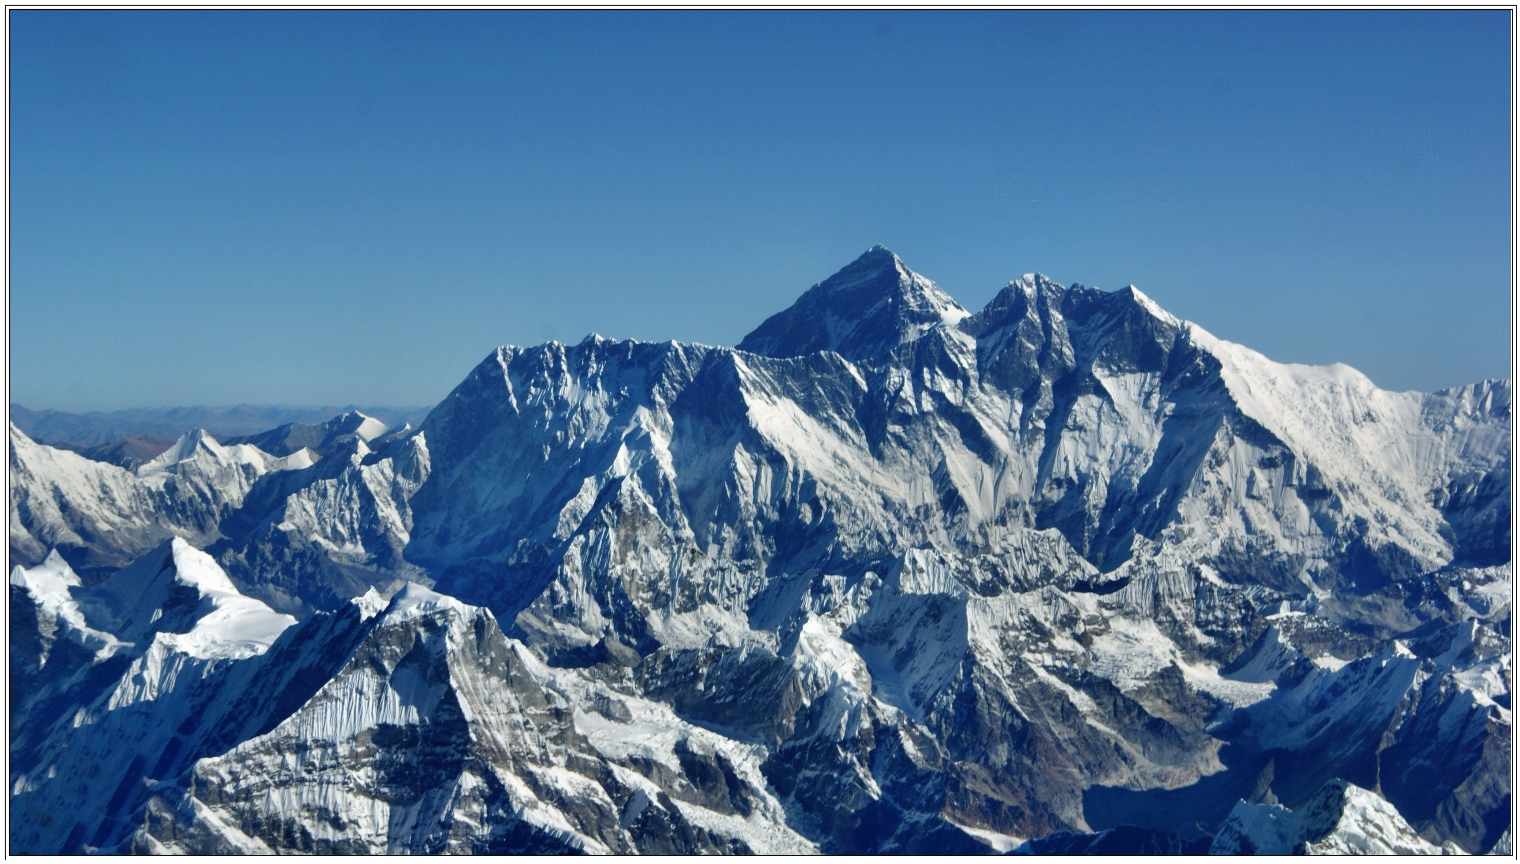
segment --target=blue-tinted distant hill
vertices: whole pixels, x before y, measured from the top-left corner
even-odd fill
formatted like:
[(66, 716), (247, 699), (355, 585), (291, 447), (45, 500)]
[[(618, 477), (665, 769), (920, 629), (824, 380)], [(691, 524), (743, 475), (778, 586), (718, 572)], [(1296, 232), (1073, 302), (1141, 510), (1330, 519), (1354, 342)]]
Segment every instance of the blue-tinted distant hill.
[(286, 424), (322, 424), (342, 413), (357, 410), (396, 428), (407, 422), (417, 427), (432, 406), (326, 406), (240, 405), (228, 408), (201, 406), (135, 409), (77, 414), (51, 410), (33, 411), (15, 403), (10, 404), (10, 421), (35, 441), (50, 444), (72, 444), (81, 447), (92, 447), (135, 436), (148, 435), (175, 439), (194, 428), (203, 428), (219, 439), (252, 435)]

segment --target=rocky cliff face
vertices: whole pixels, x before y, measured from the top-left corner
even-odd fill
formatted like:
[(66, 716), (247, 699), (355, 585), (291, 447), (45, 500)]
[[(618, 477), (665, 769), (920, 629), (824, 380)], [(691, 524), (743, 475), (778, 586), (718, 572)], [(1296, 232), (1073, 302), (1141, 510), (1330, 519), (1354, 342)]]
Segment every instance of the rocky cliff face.
[[(547, 667), (520, 643), (503, 636), (492, 614), (411, 584), (387, 602), (372, 591), (332, 613), (317, 613), (300, 624), (238, 594), (190, 596), (208, 583), (231, 587), (210, 558), (177, 541), (95, 589), (85, 589), (60, 560), (13, 575), (13, 604), (32, 603), (43, 629), (72, 650), (23, 661), (34, 682), (42, 671), (63, 684), (23, 707), (38, 724), (13, 728), (13, 847), (63, 852), (122, 851), (211, 854), (265, 852), (807, 852), (817, 846), (790, 830), (759, 769), (758, 749), (691, 726), (661, 704), (618, 693), (625, 667), (600, 669), (609, 683)], [(146, 633), (99, 599), (151, 580), (140, 607), (168, 594)], [(113, 789), (99, 790), (97, 777), (110, 777)]]
[[(57, 536), (97, 554), (152, 544), (187, 523), (245, 594), (306, 618), (245, 668), (274, 669), (296, 633), (343, 631), (264, 728), (201, 738), (118, 804), (141, 830), (90, 828), (79, 844), (148, 850), (509, 851), (975, 851), (1132, 825), (1185, 849), (1226, 822), (1235, 801), (1297, 808), (1336, 778), (1367, 788), (1430, 842), (1484, 852), (1508, 829), (1510, 702), (1509, 381), (1429, 394), (1382, 392), (1351, 368), (1280, 365), (1171, 316), (1134, 288), (1109, 293), (1026, 275), (973, 315), (879, 246), (763, 324), (735, 349), (601, 340), (495, 350), (413, 432), (335, 441), (319, 462), (245, 475), (196, 522), (144, 492), (89, 498), (123, 540), (69, 526), (79, 495), (46, 449), (13, 434), (12, 544), (38, 561)], [(13, 580), (13, 611), (36, 593)]]

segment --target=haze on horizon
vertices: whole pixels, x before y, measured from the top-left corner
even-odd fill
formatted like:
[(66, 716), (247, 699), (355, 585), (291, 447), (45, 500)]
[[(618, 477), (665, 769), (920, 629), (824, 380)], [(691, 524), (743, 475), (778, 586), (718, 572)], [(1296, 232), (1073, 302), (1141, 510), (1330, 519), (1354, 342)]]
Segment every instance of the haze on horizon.
[(495, 345), (578, 341), (587, 334), (728, 345), (877, 242), (974, 311), (1023, 272), (1114, 290), (1132, 282), (1169, 312), (1284, 363), (1349, 363), (1384, 388), (1432, 390), (1511, 374), (1510, 17), (1505, 11), (1261, 12), (978, 12), (14, 11), (10, 11), (10, 399), (31, 408), (85, 411), (171, 405), (436, 403)]

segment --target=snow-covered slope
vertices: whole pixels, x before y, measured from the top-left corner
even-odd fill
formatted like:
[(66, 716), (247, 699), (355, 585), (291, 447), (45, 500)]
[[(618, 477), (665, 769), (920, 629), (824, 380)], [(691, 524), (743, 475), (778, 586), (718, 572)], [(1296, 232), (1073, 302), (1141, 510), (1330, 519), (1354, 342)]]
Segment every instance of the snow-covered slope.
[[(24, 614), (13, 618), (12, 682), (27, 684), (20, 699), (13, 699), (11, 735), (12, 824), (11, 849), (17, 852), (70, 852), (106, 844), (145, 777), (156, 777), (181, 740), (177, 731), (199, 720), (210, 692), (231, 667), (263, 654), (295, 620), (239, 594), (212, 559), (176, 537), (98, 585), (85, 587), (56, 554), (36, 569), (15, 568), (11, 577), (11, 606)], [(14, 652), (15, 646), (45, 643), (50, 650)]]
[(428, 476), (430, 462), (426, 436), (414, 434), (402, 438), (374, 441), (379, 450), (372, 450), (362, 436), (350, 435), (330, 443), (321, 462), (303, 469), (265, 476), (248, 493), (241, 508), (221, 523), (223, 538), (209, 548), (244, 590), (281, 610), (304, 615), (315, 609), (334, 609), (373, 586), (391, 592), (409, 579), (432, 583), (426, 572), (407, 561), (402, 553), (409, 541), (412, 521), (409, 499)]
[[(1280, 365), (1171, 316), (1133, 287), (1112, 293), (1025, 275), (973, 315), (879, 246), (760, 326), (735, 348), (600, 339), (496, 349), (414, 431), (337, 438), (317, 462), (265, 470), (233, 496), (209, 531), (197, 535), (240, 591), (344, 636), (342, 658), (371, 635), (347, 601), (375, 587), (433, 609), (398, 631), (432, 676), (414, 687), (403, 664), (321, 665), (275, 726), (221, 736), (153, 806), (139, 849), (651, 849), (654, 836), (687, 837), (669, 850), (814, 847), (829, 852), (949, 852), (1011, 848), (1029, 837), (1108, 831), (1122, 815), (1168, 843), (1195, 844), (1241, 799), (1299, 807), (1334, 776), (1376, 790), (1429, 840), (1483, 852), (1507, 829), (1510, 658), (1510, 382), (1496, 381), (1429, 395), (1380, 391), (1353, 369)], [(215, 460), (185, 440), (161, 469), (142, 467), (111, 517), (124, 534), (165, 530), (155, 471)], [(412, 754), (435, 743), (462, 760), (405, 793), (384, 791), (390, 747)], [(12, 461), (36, 466), (12, 501), (39, 499), (63, 470), (12, 436)], [(520, 719), (557, 705), (533, 738), (472, 713), (475, 686)], [(594, 774), (599, 791), (540, 773), (584, 759), (621, 767)], [(417, 729), (369, 752), (378, 723)], [(213, 802), (193, 775), (246, 795)], [(343, 800), (343, 823), (323, 823), (316, 803)], [(294, 770), (309, 739), (324, 742), (310, 772)], [(480, 681), (477, 665), (505, 669), (511, 686)], [(29, 526), (34, 562), (56, 543)], [(478, 753), (474, 741), (506, 737), (503, 754)], [(411, 694), (404, 723), (384, 688)], [(294, 833), (268, 834), (269, 819), (292, 819)], [(90, 545), (94, 528), (63, 541)]]
[(1330, 657), (1307, 661), (1292, 643), (1310, 641), (1281, 634), (1259, 646), (1237, 674), (1249, 673), (1264, 654), (1284, 659), (1272, 698), (1251, 706), (1235, 722), (1240, 728), (1231, 736), (1238, 746), (1273, 755), (1272, 798), (1297, 807), (1321, 784), (1339, 778), (1376, 790), (1425, 835), (1452, 841), (1467, 851), (1486, 851), (1508, 823), (1503, 803), (1510, 767), (1509, 738), (1513, 724), (1508, 695), (1513, 674), (1510, 642), (1504, 633), (1476, 618), (1438, 629), (1421, 638), (1386, 642), (1347, 664)]
[(1218, 833), (1210, 850), (1211, 854), (1230, 855), (1251, 854), (1274, 855), (1302, 854), (1313, 855), (1441, 855), (1444, 850), (1419, 836), (1392, 805), (1374, 793), (1344, 781), (1331, 781), (1300, 808), (1292, 811), (1277, 805), (1238, 804)]
[(241, 595), (211, 557), (177, 537), (94, 588), (73, 590), (75, 600), (87, 620), (127, 641), (137, 643), (156, 638), (170, 639), (175, 649), (200, 659), (243, 657), (262, 652), (295, 618), (273, 612), (263, 603)]
[(78, 562), (91, 570), (120, 568), (170, 536), (185, 536), (201, 547), (217, 539), (219, 521), (237, 508), (257, 479), (266, 474), (302, 468), (311, 464), (310, 454), (303, 451), (284, 458), (274, 457), (250, 445), (222, 446), (201, 429), (186, 434), (165, 452), (131, 471), (34, 442), (12, 424), (10, 428), (10, 548), (12, 560), (19, 564), (37, 563), (56, 548), (77, 550)]
[[(298, 852), (811, 852), (817, 846), (787, 827), (784, 808), (766, 788), (757, 748), (691, 726), (665, 707), (628, 692), (627, 674), (598, 681), (549, 668), (497, 628), (492, 614), (410, 583), (388, 602), (372, 591), (335, 613), (319, 613), (301, 624), (235, 592), (211, 559), (176, 540), (94, 589), (81, 589), (61, 560), (13, 574), (13, 588), (39, 607), (70, 593), (93, 625), (116, 628), (111, 645), (80, 665), (13, 742), (11, 849), (23, 853), (122, 851), (199, 853)], [(192, 606), (175, 592), (199, 594), (201, 603)]]
[[(344, 664), (301, 708), (265, 733), (193, 766), (188, 785), (154, 797), (148, 808), (148, 825), (132, 841), (135, 849), (211, 852), (229, 849), (334, 852), (785, 852), (810, 851), (813, 845), (784, 827), (782, 808), (765, 791), (750, 754), (717, 736), (703, 734), (650, 704), (630, 705), (617, 695), (586, 700), (587, 710), (604, 703), (603, 714), (582, 714), (555, 687), (554, 675), (519, 644), (503, 637), (489, 612), (462, 604), (412, 583), (402, 590), (375, 620), (363, 623), (365, 633)], [(673, 780), (684, 757), (713, 767), (726, 794), (718, 801), (708, 801), (710, 790)], [(596, 738), (607, 723), (620, 724), (611, 758), (596, 747)], [(272, 789), (267, 778), (283, 773), (299, 752), (300, 774)], [(269, 812), (308, 830), (294, 835), (268, 822)], [(648, 752), (651, 758), (619, 758), (619, 751)]]

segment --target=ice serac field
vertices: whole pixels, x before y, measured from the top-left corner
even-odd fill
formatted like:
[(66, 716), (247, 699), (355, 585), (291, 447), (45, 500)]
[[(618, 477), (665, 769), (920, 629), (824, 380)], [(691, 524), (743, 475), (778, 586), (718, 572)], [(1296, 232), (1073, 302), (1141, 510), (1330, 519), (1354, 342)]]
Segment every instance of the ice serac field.
[(1025, 275), (975, 314), (878, 246), (757, 327), (735, 348), (600, 339), (493, 350), (415, 429), (390, 430), (358, 413), (338, 417), (284, 456), (196, 432), (133, 471), (37, 443), (11, 426), (11, 853), (140, 852), (510, 853), (1482, 852), (1511, 850), (1512, 606), (1511, 522), (1512, 382), (1488, 381), (1433, 394), (1383, 392), (1352, 368), (1282, 365), (1173, 317), (1135, 288), (1109, 292)]

